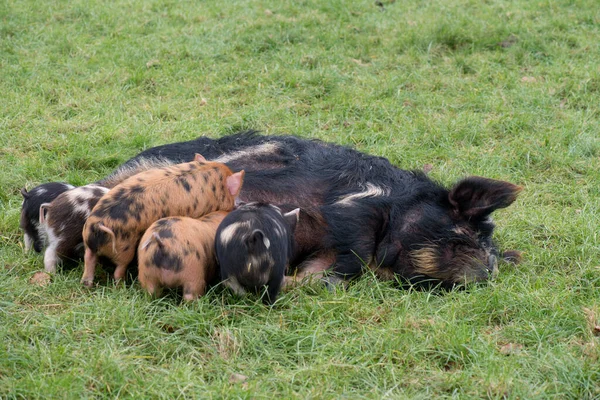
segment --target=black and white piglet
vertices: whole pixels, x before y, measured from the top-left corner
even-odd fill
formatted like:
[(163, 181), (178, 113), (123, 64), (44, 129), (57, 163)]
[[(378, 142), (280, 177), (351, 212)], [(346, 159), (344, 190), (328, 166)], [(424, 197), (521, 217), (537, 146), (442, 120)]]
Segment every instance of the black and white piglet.
[(42, 204), (39, 208), (39, 222), (46, 234), (47, 246), (44, 255), (45, 272), (55, 273), (57, 264), (62, 261), (77, 261), (83, 258), (84, 248), (82, 233), (83, 227), (94, 206), (110, 189), (94, 184), (90, 184), (85, 186), (77, 187), (62, 193), (51, 202)]
[(241, 205), (227, 216), (220, 225), (217, 231), (215, 243), (217, 258), (220, 265), (221, 277), (225, 285), (229, 287), (237, 294), (244, 294), (248, 291), (259, 294), (266, 285), (266, 293), (262, 300), (268, 304), (273, 304), (280, 290), (289, 261), (292, 256), (294, 244), (293, 233), (297, 223), (300, 210), (297, 208), (285, 214), (275, 205), (254, 202)]
[(64, 182), (51, 182), (39, 185), (29, 191), (25, 188), (21, 189), (21, 193), (23, 197), (22, 208), (20, 222), (20, 227), (24, 232), (24, 239), (25, 249), (28, 251), (33, 247), (36, 252), (41, 252), (45, 245), (46, 234), (39, 223), (39, 213), (40, 207), (43, 203), (47, 203), (52, 201), (63, 193), (76, 187)]

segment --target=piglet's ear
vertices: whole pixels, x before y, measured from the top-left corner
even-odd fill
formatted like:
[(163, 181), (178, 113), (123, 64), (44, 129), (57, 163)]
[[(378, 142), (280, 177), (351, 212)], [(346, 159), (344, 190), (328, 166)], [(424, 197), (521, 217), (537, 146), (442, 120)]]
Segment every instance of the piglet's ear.
[(514, 202), (522, 187), (507, 182), (472, 176), (465, 179), (457, 183), (451, 190), (449, 194), (449, 201), (461, 216), (468, 218), (481, 218), (487, 216), (495, 210), (501, 208), (505, 208)]
[(207, 159), (206, 161), (205, 157), (198, 153), (196, 153), (194, 159), (195, 162), (207, 162)]
[(30, 194), (28, 193), (26, 188), (22, 188), (21, 191), (20, 191), (24, 199), (26, 199), (30, 198)]
[(252, 253), (259, 251), (263, 246), (268, 250), (270, 246), (270, 241), (265, 235), (263, 231), (257, 229), (252, 232), (245, 240), (246, 245), (249, 252)]
[(242, 186), (245, 174), (244, 170), (238, 172), (233, 174), (226, 179), (226, 185), (230, 194), (235, 197), (238, 196)]
[(299, 220), (300, 212), (300, 208), (296, 208), (296, 209), (284, 214), (283, 215), (287, 222), (290, 227), (291, 230), (294, 231)]

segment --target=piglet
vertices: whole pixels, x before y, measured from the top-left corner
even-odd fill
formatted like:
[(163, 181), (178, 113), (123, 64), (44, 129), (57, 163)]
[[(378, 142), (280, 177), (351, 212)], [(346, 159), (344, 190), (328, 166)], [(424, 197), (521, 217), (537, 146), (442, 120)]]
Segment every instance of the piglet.
[(162, 218), (151, 225), (142, 237), (138, 250), (138, 279), (142, 287), (152, 296), (159, 297), (164, 287), (172, 288), (183, 287), (183, 300), (192, 301), (205, 294), (207, 285), (216, 278), (218, 271), (214, 247), (215, 234), (218, 226), (228, 213), (218, 210), (199, 219), (184, 217), (174, 217)]
[(84, 246), (82, 235), (82, 230), (86, 220), (94, 207), (100, 199), (110, 189), (94, 184), (75, 188), (62, 193), (50, 203), (44, 203), (40, 206), (39, 217), (40, 226), (44, 227), (47, 237), (47, 245), (44, 255), (44, 261), (45, 271), (49, 273), (55, 273), (57, 264), (62, 261), (76, 261), (82, 258)]
[(267, 289), (263, 299), (266, 304), (271, 304), (275, 301), (281, 287), (288, 264), (293, 252), (293, 233), (298, 221), (299, 209), (283, 214), (279, 208), (271, 204), (255, 203), (247, 203), (239, 207), (228, 215), (218, 228), (215, 243), (217, 258), (220, 265), (221, 277), (225, 285), (229, 287), (237, 294), (243, 294), (248, 291), (258, 294), (266, 285)]
[(198, 218), (211, 212), (232, 210), (242, 185), (244, 175), (244, 171), (233, 173), (225, 164), (206, 161), (202, 156), (197, 155), (195, 161), (146, 171), (130, 177), (109, 191), (94, 208), (83, 229), (83, 239), (85, 246), (83, 284), (90, 286), (93, 282), (98, 257), (103, 256), (116, 265), (114, 276), (115, 280), (123, 279), (128, 264), (133, 260), (139, 240), (149, 226), (157, 220), (170, 216), (184, 216)]
[(24, 232), (24, 238), (25, 248), (28, 252), (32, 247), (37, 253), (41, 252), (45, 245), (46, 233), (42, 226), (39, 223), (39, 211), (42, 204), (51, 202), (64, 192), (75, 188), (75, 186), (61, 182), (49, 182), (37, 186), (29, 191), (25, 188), (21, 189), (23, 199), (20, 223), (20, 227)]
[[(25, 188), (20, 189), (23, 197), (20, 226), (24, 233), (25, 250), (29, 251), (33, 247), (36, 252), (41, 252), (47, 244), (46, 232), (43, 226), (39, 224), (40, 216), (40, 205), (53, 202), (60, 194), (75, 188), (75, 186), (61, 182), (49, 182), (37, 186), (29, 191)], [(154, 158), (152, 159), (138, 159), (131, 161), (106, 178), (93, 184), (110, 189), (120, 183), (124, 180), (140, 172), (150, 169), (172, 165), (175, 163), (166, 159)]]

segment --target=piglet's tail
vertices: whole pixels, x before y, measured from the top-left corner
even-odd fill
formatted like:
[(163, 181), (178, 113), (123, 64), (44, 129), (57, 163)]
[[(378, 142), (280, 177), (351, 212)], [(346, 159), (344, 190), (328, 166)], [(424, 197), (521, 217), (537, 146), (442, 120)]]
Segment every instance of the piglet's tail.
[(164, 243), (157, 232), (153, 232), (152, 235), (152, 237), (147, 240), (142, 244), (141, 248), (145, 250), (146, 249), (147, 249), (152, 242), (154, 240), (160, 248), (163, 248), (164, 247)]
[(113, 253), (115, 254), (117, 253), (116, 248), (116, 238), (114, 232), (109, 228), (100, 223), (96, 226), (98, 226), (98, 229), (106, 233), (111, 237), (113, 249)]

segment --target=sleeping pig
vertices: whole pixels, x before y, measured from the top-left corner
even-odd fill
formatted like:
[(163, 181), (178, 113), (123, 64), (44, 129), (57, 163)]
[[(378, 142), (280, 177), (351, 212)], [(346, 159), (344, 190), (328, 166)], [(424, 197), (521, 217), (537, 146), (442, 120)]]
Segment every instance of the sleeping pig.
[(199, 219), (195, 219), (187, 217), (174, 217), (162, 218), (151, 225), (142, 237), (138, 250), (138, 279), (142, 287), (147, 290), (150, 295), (157, 297), (161, 294), (163, 287), (173, 288), (182, 287), (184, 300), (192, 301), (205, 294), (207, 284), (214, 280), (218, 274), (214, 245), (215, 236), (217, 228), (228, 212), (218, 211), (209, 214)]
[(40, 206), (39, 219), (40, 224), (45, 230), (47, 237), (47, 245), (44, 255), (44, 261), (45, 271), (49, 273), (55, 273), (57, 263), (61, 261), (77, 261), (83, 257), (83, 247), (82, 230), (85, 222), (94, 207), (103, 195), (107, 193), (110, 189), (94, 184), (75, 188), (62, 193), (50, 203), (45, 203)]
[(195, 161), (146, 171), (130, 177), (109, 191), (94, 208), (83, 229), (83, 239), (85, 246), (83, 284), (88, 286), (93, 283), (95, 268), (99, 256), (104, 256), (116, 265), (114, 276), (116, 281), (124, 277), (127, 266), (134, 258), (139, 239), (150, 225), (159, 219), (170, 216), (185, 216), (197, 218), (214, 211), (231, 211), (242, 186), (244, 171), (234, 173), (222, 163), (208, 162), (201, 156), (197, 154)]
[(299, 209), (283, 214), (279, 208), (273, 205), (253, 202), (242, 205), (228, 215), (218, 228), (215, 243), (216, 251), (223, 282), (237, 294), (243, 294), (248, 291), (258, 294), (266, 285), (267, 289), (263, 301), (268, 304), (272, 304), (275, 300), (281, 287), (287, 267), (293, 251), (293, 232), (298, 221)]

